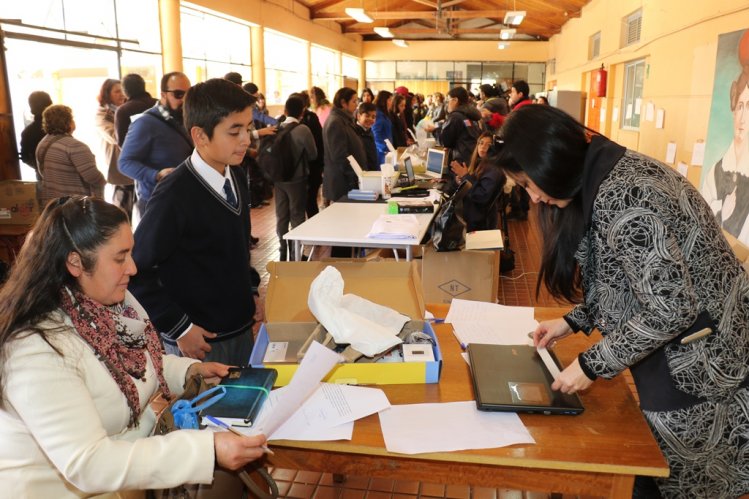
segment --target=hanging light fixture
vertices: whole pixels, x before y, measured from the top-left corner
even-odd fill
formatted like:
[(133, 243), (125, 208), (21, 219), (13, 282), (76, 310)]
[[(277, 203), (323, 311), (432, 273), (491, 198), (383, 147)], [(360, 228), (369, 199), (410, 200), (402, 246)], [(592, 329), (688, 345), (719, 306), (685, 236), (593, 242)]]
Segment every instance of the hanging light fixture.
[(502, 28), (500, 32), (500, 38), (503, 40), (509, 40), (513, 38), (517, 31), (516, 29), (512, 28)]
[(401, 39), (393, 39), (392, 41), (395, 45), (400, 47), (402, 48), (406, 48), (409, 46), (407, 42), (405, 40)]
[(509, 25), (514, 25), (516, 26), (521, 24), (523, 20), (526, 15), (526, 11), (508, 11), (505, 15), (504, 20), (504, 24)]
[(372, 23), (373, 19), (367, 15), (363, 8), (345, 8), (345, 13), (357, 21), (361, 23)]
[(394, 36), (392, 32), (390, 31), (388, 27), (374, 27), (374, 32), (383, 38), (393, 38)]

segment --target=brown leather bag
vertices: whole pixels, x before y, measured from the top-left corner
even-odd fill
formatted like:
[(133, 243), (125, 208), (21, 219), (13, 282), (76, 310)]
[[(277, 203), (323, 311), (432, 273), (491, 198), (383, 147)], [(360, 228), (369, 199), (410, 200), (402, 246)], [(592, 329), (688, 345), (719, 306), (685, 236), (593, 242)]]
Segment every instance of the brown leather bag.
[[(149, 490), (146, 496), (150, 499), (225, 499), (240, 498), (275, 499), (279, 496), (277, 485), (261, 462), (255, 462), (236, 472), (222, 469), (217, 467), (214, 472), (214, 479), (212, 484), (185, 484), (169, 489)], [(164, 407), (159, 414), (152, 435), (163, 435), (179, 429), (175, 426), (171, 406), (179, 400), (190, 400), (212, 387), (199, 375), (194, 375), (186, 381), (184, 393)]]

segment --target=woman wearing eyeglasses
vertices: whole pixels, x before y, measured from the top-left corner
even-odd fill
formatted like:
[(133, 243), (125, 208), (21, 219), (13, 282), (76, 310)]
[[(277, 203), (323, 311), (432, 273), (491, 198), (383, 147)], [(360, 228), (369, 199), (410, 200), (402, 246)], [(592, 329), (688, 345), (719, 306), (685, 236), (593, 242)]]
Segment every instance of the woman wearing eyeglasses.
[(186, 378), (198, 373), (209, 379), (228, 374), (227, 366), (164, 354), (157, 333), (139, 303), (127, 291), (128, 281), (137, 271), (131, 256), (134, 238), (126, 215), (121, 209), (96, 198), (77, 197), (53, 201), (45, 208), (0, 293), (0, 478), (3, 497), (46, 498), (76, 498), (98, 493), (168, 488), (187, 483), (211, 483), (216, 465), (234, 470), (262, 456), (265, 436), (240, 437), (228, 432), (182, 430), (150, 438), (156, 417), (149, 402), (159, 389), (167, 395), (179, 395)]
[(106, 180), (97, 167), (94, 155), (87, 145), (71, 136), (75, 129), (75, 123), (71, 109), (63, 105), (53, 105), (46, 108), (43, 113), (42, 126), (46, 135), (38, 145), (36, 151), (38, 170), (41, 176), (40, 204), (44, 205), (51, 199), (61, 196), (72, 195), (90, 195), (102, 197)]

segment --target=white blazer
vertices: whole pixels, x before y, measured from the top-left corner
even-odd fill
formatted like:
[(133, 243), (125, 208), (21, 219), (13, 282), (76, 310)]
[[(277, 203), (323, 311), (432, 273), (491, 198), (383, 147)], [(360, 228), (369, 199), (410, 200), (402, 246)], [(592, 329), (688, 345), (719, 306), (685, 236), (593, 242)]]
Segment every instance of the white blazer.
[[(148, 403), (159, 388), (154, 369), (149, 356), (145, 379), (135, 381), (143, 410), (137, 428), (127, 429), (130, 413), (125, 397), (104, 365), (98, 359), (93, 350), (77, 333), (68, 316), (58, 310), (51, 321), (43, 323), (42, 327), (62, 327), (60, 331), (48, 335), (49, 339), (63, 355), (58, 354), (38, 333), (14, 340), (7, 345), (7, 361), (3, 367), (4, 403), (0, 413), (0, 498), (77, 498), (110, 491), (172, 487), (184, 483), (211, 483), (214, 470), (214, 452), (213, 435), (211, 431), (181, 430), (159, 437), (149, 437), (155, 422), (155, 414)], [(172, 393), (181, 394), (187, 369), (196, 360), (166, 355), (163, 361), (165, 378)], [(125, 302), (134, 307), (142, 318), (147, 314), (129, 292)]]

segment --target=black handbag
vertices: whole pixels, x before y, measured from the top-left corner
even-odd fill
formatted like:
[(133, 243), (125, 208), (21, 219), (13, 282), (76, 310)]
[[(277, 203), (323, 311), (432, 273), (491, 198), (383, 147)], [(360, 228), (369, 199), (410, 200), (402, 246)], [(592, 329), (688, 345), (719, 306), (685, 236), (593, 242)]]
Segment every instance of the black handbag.
[(457, 251), (462, 249), (465, 245), (465, 240), (466, 224), (463, 218), (456, 210), (458, 204), (471, 187), (467, 180), (463, 180), (457, 187), (455, 191), (448, 199), (443, 201), (434, 219), (432, 227), (432, 243), (436, 251), (440, 252), (447, 251)]
[[(249, 497), (261, 499), (277, 499), (279, 494), (277, 485), (263, 465), (261, 461), (256, 461), (237, 471), (226, 470), (216, 467), (214, 473), (214, 480), (212, 484), (185, 484), (170, 489), (148, 490), (146, 497), (150, 499), (221, 499), (237, 497)], [(153, 435), (162, 435), (179, 429), (175, 424), (171, 409), (172, 405), (180, 400), (191, 400), (212, 387), (199, 375), (194, 375), (185, 382), (185, 390), (182, 396), (168, 404), (159, 414), (153, 431)]]

